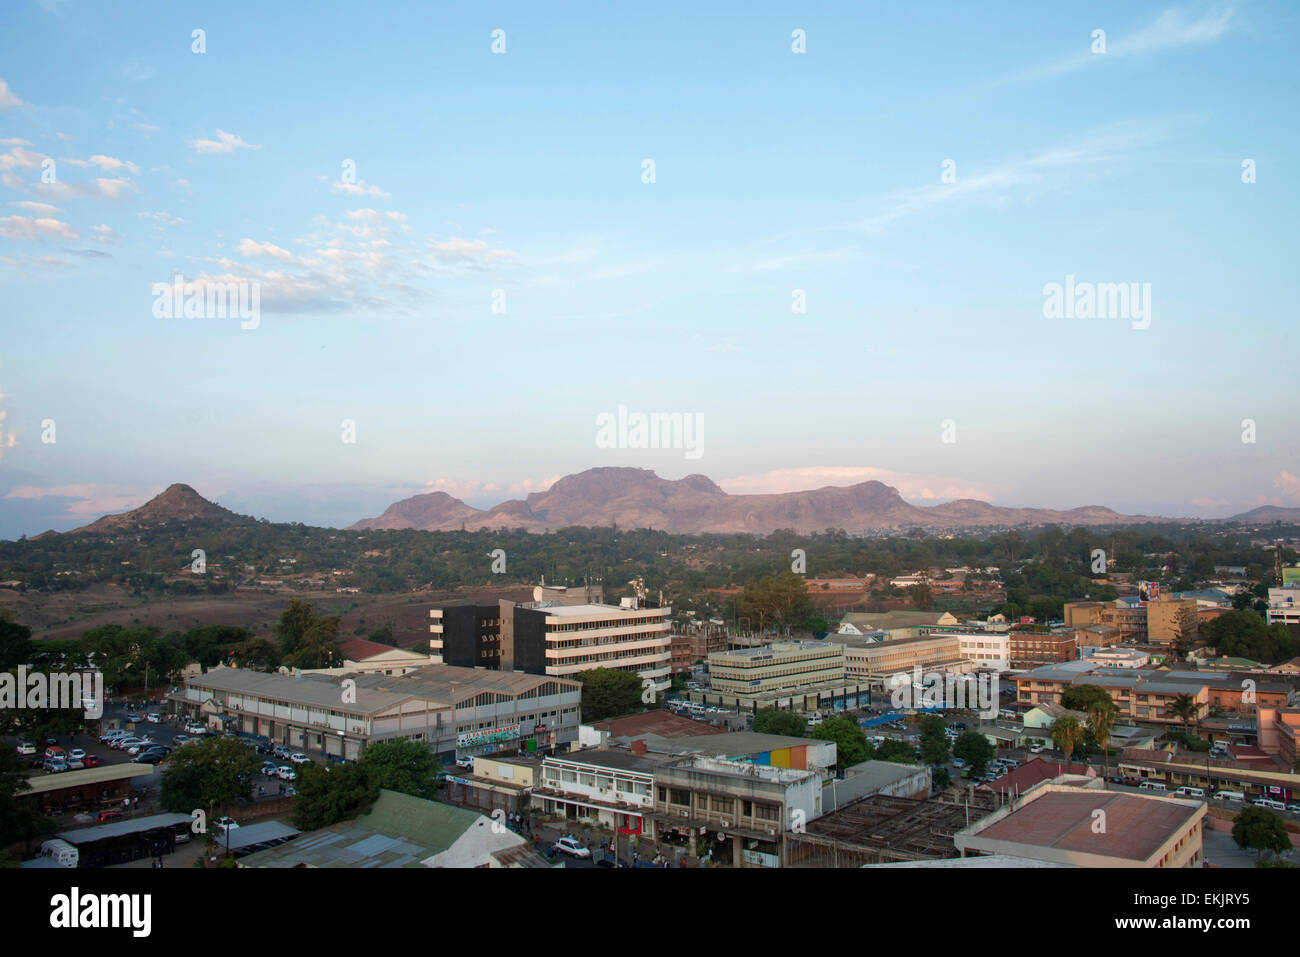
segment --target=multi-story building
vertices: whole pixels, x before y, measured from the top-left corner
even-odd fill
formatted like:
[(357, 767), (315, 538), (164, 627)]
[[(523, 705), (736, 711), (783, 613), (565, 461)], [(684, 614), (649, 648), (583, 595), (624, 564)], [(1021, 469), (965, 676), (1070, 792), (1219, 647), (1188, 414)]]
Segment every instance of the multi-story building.
[(1040, 633), (1012, 630), (1009, 636), (1010, 668), (1015, 669), (1027, 669), (1049, 664), (1054, 664), (1073, 660), (1078, 657), (1078, 644), (1075, 632), (1056, 633)]
[(1269, 588), (1269, 607), (1267, 611), (1267, 620), (1269, 624), (1280, 623), (1300, 629), (1300, 588), (1295, 587)]
[(657, 836), (668, 841), (700, 841), (715, 856), (728, 853), (732, 867), (782, 867), (787, 861), (786, 834), (823, 815), (823, 787), (819, 776), (815, 771), (757, 765), (717, 758), (695, 756), (663, 764), (654, 771), (655, 800), (652, 815)]
[(549, 749), (577, 740), (582, 685), (566, 679), (436, 665), (397, 676), (357, 673), (344, 676), (271, 674), (236, 668), (219, 668), (186, 680), (183, 689), (169, 697), (179, 713), (209, 725), (219, 723), (246, 736), (332, 757), (357, 759), (371, 743), (395, 739), (420, 740), (439, 756), (450, 758), (501, 751)]
[(601, 595), (599, 586), (565, 589), (544, 586), (535, 589), (533, 603), (501, 601), (495, 605), (455, 606), (430, 610), (430, 647), (436, 661), (446, 664), (567, 677), (599, 667), (627, 671), (644, 680), (649, 679), (658, 693), (671, 687), (671, 608), (644, 607), (638, 598), (624, 599), (620, 607), (583, 600)]
[(741, 697), (761, 696), (812, 686), (839, 683), (845, 679), (845, 661), (844, 646), (833, 642), (809, 640), (802, 641), (776, 642), (765, 646), (716, 653), (709, 656), (710, 685), (713, 692)]
[(549, 756), (543, 761), (540, 782), (533, 790), (532, 801), (544, 813), (559, 815), (569, 820), (592, 822), (628, 835), (656, 836), (650, 813), (654, 805), (654, 779), (663, 759), (629, 751), (599, 748), (583, 750), (559, 756)]
[(888, 679), (895, 674), (911, 674), (919, 666), (923, 672), (938, 672), (965, 674), (976, 670), (974, 665), (961, 649), (961, 642), (957, 634), (929, 634), (921, 636), (893, 639), (883, 641), (842, 639), (845, 643), (845, 664), (846, 680), (856, 680), (871, 688), (873, 692), (886, 690)]
[(1147, 642), (1154, 644), (1171, 645), (1177, 638), (1185, 617), (1190, 628), (1190, 638), (1195, 639), (1198, 625), (1198, 602), (1194, 599), (1179, 599), (1170, 597), (1147, 603), (1145, 607), (1147, 618)]
[(689, 672), (696, 660), (692, 655), (693, 645), (691, 638), (686, 635), (673, 633), (670, 637), (670, 668), (672, 676)]
[(973, 631), (957, 633), (960, 653), (969, 660), (977, 670), (1001, 672), (1008, 670), (1011, 666), (1010, 646), (1012, 633), (1003, 631)]

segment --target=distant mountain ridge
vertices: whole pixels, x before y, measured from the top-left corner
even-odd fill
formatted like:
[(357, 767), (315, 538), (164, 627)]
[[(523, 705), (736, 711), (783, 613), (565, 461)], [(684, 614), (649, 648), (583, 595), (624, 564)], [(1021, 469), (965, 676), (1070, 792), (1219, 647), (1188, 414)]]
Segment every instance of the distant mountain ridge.
[(255, 523), (255, 518), (241, 515), (210, 502), (187, 484), (174, 484), (138, 508), (127, 512), (105, 516), (90, 524), (73, 530), (68, 534), (87, 533), (105, 533), (151, 529), (171, 524), (198, 522), (238, 525)]
[(563, 477), (548, 489), (480, 511), (443, 492), (422, 494), (394, 503), (380, 516), (354, 523), (353, 530), (408, 528), (431, 530), (525, 529), (538, 532), (569, 526), (611, 526), (655, 529), (677, 534), (726, 533), (768, 533), (788, 527), (805, 534), (839, 527), (850, 533), (905, 527), (946, 528), (1048, 524), (1093, 525), (1151, 522), (1152, 517), (1123, 515), (1101, 505), (1062, 510), (1002, 507), (969, 498), (932, 506), (916, 506), (905, 501), (897, 489), (877, 481), (787, 493), (731, 495), (706, 476), (694, 474), (678, 480), (665, 480), (646, 468), (602, 467)]

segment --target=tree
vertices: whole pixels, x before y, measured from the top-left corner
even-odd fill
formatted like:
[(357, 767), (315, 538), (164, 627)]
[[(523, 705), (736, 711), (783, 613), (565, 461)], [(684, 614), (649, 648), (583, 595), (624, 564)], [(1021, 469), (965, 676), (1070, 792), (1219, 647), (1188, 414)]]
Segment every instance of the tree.
[(22, 762), (10, 746), (0, 747), (0, 850), (10, 844), (46, 833), (53, 829), (52, 823), (41, 814), (34, 800), (23, 799), (30, 788)]
[(1114, 704), (1110, 693), (1101, 686), (1089, 684), (1069, 685), (1063, 692), (1061, 702), (1062, 706), (1068, 709), (1088, 713), (1097, 704)]
[(378, 788), (372, 785), (365, 769), (358, 763), (343, 763), (328, 768), (310, 762), (298, 766), (298, 775), (295, 784), (297, 795), (293, 815), (294, 825), (302, 830), (311, 830), (354, 819), (369, 810), (378, 795)]
[(31, 664), (35, 649), (30, 639), (32, 630), (26, 626), (17, 624), (8, 619), (0, 620), (0, 671), (9, 671), (23, 664)]
[(597, 721), (644, 710), (642, 701), (643, 683), (635, 674), (610, 668), (598, 668), (580, 672), (577, 676), (582, 685), (581, 702), (583, 718), (588, 721)]
[(1062, 750), (1066, 765), (1070, 763), (1071, 757), (1076, 747), (1084, 737), (1084, 726), (1072, 715), (1067, 714), (1056, 720), (1051, 728), (1051, 734), (1054, 744)]
[(427, 799), (436, 798), (438, 787), (437, 778), (438, 762), (428, 747), (420, 742), (403, 739), (379, 742), (367, 748), (359, 763), (365, 772), (367, 781), (373, 788), (383, 788)]
[(946, 730), (946, 723), (941, 716), (926, 713), (917, 719), (921, 740), (920, 744), (922, 759), (928, 765), (942, 765), (947, 762), (949, 755), (949, 748)]
[(867, 758), (874, 760), (887, 761), (895, 763), (915, 764), (916, 760), (914, 748), (907, 742), (894, 739), (888, 739), (876, 745), (871, 747)]
[(755, 715), (752, 726), (753, 732), (796, 737), (805, 737), (807, 723), (804, 717), (796, 712), (769, 707), (759, 709)]
[(1200, 711), (1200, 706), (1193, 695), (1185, 693), (1175, 695), (1168, 707), (1169, 713), (1183, 722), (1184, 730), (1188, 730), (1193, 720), (1199, 723)]
[(812, 737), (820, 740), (833, 741), (837, 746), (837, 770), (842, 774), (845, 768), (858, 764), (868, 759), (870, 752), (865, 734), (855, 718), (844, 716), (837, 716), (824, 721), (813, 730)]
[(984, 734), (974, 729), (967, 729), (959, 735), (953, 745), (953, 754), (967, 762), (973, 775), (979, 777), (985, 773), (988, 764), (996, 754), (996, 749)]
[(201, 808), (210, 816), (217, 807), (223, 808), (235, 802), (251, 800), (253, 775), (260, 771), (261, 763), (254, 751), (233, 737), (223, 735), (203, 739), (180, 747), (172, 754), (170, 764), (163, 772), (159, 799), (165, 809), (179, 813), (188, 813)]
[(1291, 848), (1291, 842), (1282, 819), (1276, 814), (1266, 808), (1250, 806), (1237, 813), (1231, 834), (1237, 845), (1243, 849), (1253, 849), (1257, 851), (1257, 866), (1263, 863), (1263, 857), (1265, 850), (1278, 855)]
[(1088, 710), (1088, 723), (1093, 736), (1097, 742), (1103, 754), (1106, 780), (1109, 780), (1109, 756), (1107, 745), (1109, 735), (1119, 717), (1119, 710), (1108, 697), (1105, 701), (1095, 701)]
[(806, 620), (810, 615), (812, 609), (805, 578), (792, 572), (783, 572), (776, 576), (765, 576), (745, 585), (737, 605), (741, 614), (757, 621), (760, 633), (770, 626), (793, 625)]

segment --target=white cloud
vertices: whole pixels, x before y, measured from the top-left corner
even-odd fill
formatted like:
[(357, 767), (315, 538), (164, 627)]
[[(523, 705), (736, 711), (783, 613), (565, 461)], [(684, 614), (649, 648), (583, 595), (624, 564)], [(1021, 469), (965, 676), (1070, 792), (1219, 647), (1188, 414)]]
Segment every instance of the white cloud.
[(246, 256), (266, 256), (285, 261), (293, 260), (294, 256), (291, 252), (271, 243), (259, 243), (245, 237), (238, 245), (237, 249), (240, 254)]
[(140, 218), (151, 220), (163, 226), (171, 226), (183, 224), (186, 222), (183, 218), (178, 217), (164, 211), (154, 211), (150, 212), (143, 211), (136, 214)]
[(190, 141), (190, 146), (198, 154), (217, 154), (230, 153), (237, 149), (261, 149), (262, 145), (250, 144), (243, 140), (241, 136), (217, 129), (217, 139), (197, 139)]
[(387, 198), (389, 194), (376, 185), (367, 184), (364, 180), (360, 180), (356, 183), (346, 183), (340, 180), (332, 183), (330, 187), (333, 192), (357, 196), (365, 195), (380, 198)]
[(10, 90), (7, 83), (4, 79), (0, 78), (0, 110), (8, 110), (26, 103)]
[(1274, 481), (1274, 486), (1287, 498), (1293, 501), (1300, 502), (1300, 477), (1286, 471), (1281, 471)]
[(81, 167), (97, 167), (105, 172), (118, 172), (126, 170), (133, 174), (138, 174), (140, 169), (136, 164), (101, 154), (91, 156), (88, 160), (70, 159), (64, 161), (74, 166)]
[(0, 236), (17, 239), (42, 240), (54, 238), (68, 240), (79, 239), (77, 231), (67, 223), (51, 218), (35, 218), (16, 216), (0, 217)]
[(31, 201), (16, 201), (9, 204), (14, 206), (47, 216), (51, 216), (55, 213), (59, 212), (59, 208), (49, 204)]
[(1038, 66), (1017, 78), (1021, 80), (1029, 80), (1062, 74), (1084, 68), (1103, 65), (1114, 58), (1138, 57), (1160, 53), (1185, 47), (1215, 42), (1229, 31), (1234, 12), (1231, 7), (1223, 7), (1195, 18), (1184, 10), (1174, 9), (1165, 10), (1149, 25), (1131, 34), (1114, 34), (1108, 30), (1106, 53), (1091, 53), (1091, 34), (1082, 36), (1079, 44), (1086, 49), (1056, 62)]
[(409, 218), (404, 214), (396, 211), (386, 211), (382, 212), (371, 208), (348, 210), (345, 215), (350, 219), (367, 222), (380, 223), (388, 221), (405, 223)]
[(105, 244), (111, 243), (121, 237), (111, 227), (105, 224), (92, 227), (96, 241)]

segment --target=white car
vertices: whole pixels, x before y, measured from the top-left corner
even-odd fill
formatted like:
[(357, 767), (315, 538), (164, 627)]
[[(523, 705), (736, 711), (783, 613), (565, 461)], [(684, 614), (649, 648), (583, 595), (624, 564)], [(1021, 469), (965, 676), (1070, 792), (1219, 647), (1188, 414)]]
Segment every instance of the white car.
[(110, 743), (110, 747), (119, 750), (124, 750), (143, 743), (143, 739), (132, 736), (115, 739)]
[(69, 751), (69, 759), (79, 761), (84, 760), (86, 753), (84, 749), (76, 748)]
[(289, 760), (295, 764), (300, 764), (307, 763), (311, 760), (308, 756), (300, 752), (290, 754)]
[(214, 823), (214, 827), (223, 834), (230, 830), (236, 829), (240, 826), (233, 818), (227, 817), (218, 818)]
[(187, 734), (199, 736), (206, 733), (206, 728), (199, 724), (194, 724), (193, 723), (185, 725), (184, 729)]
[(585, 847), (573, 837), (563, 837), (556, 841), (553, 848), (557, 851), (579, 859), (591, 858), (591, 851)]
[(282, 780), (293, 780), (296, 776), (297, 773), (294, 767), (285, 765), (278, 768), (276, 774)]
[(25, 756), (31, 756), (36, 754), (36, 746), (30, 742), (22, 741), (17, 746), (17, 754)]
[(132, 745), (124, 749), (131, 755), (137, 755), (153, 746), (156, 742), (149, 738), (145, 738)]
[(1045, 749), (1044, 745), (1040, 744), (1033, 744), (1029, 749), (1030, 753), (1038, 754), (1044, 751)]
[(474, 765), (474, 758), (471, 756), (463, 756), (456, 758), (455, 762), (457, 767), (473, 770)]

